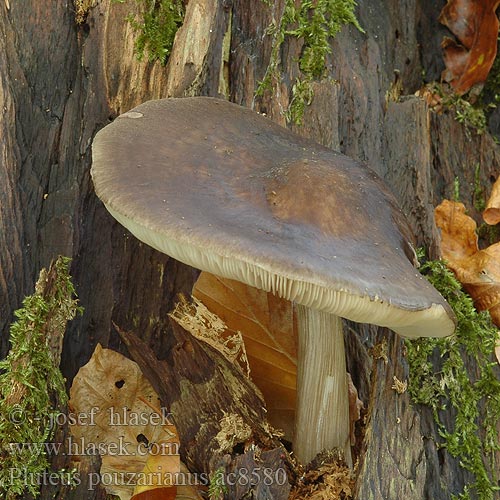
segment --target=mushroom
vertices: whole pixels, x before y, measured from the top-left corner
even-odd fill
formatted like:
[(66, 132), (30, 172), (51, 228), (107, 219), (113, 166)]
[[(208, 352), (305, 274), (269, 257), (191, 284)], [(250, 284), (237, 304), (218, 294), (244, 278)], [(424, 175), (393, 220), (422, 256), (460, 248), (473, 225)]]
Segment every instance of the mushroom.
[(448, 336), (455, 330), (455, 317), (442, 296), (414, 269), (410, 230), (393, 197), (376, 174), (367, 167), (346, 156), (298, 136), (255, 112), (218, 99), (198, 97), (149, 101), (120, 116), (96, 135), (93, 145), (92, 176), (96, 192), (114, 218), (139, 239), (156, 249), (191, 266), (274, 293), (298, 304), (298, 385), (294, 453), (305, 464), (324, 449), (340, 448), (350, 463), (348, 390), (341, 318), (388, 327), (404, 337)]

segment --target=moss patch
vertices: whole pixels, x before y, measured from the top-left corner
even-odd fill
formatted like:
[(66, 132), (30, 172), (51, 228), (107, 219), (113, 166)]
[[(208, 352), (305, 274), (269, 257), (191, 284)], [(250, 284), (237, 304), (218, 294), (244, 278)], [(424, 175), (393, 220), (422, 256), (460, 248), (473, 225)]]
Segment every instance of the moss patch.
[[(462, 289), (460, 284), (443, 261), (429, 261), (422, 264), (421, 271), (442, 294), (453, 308), (458, 320), (456, 335), (445, 339), (422, 339), (407, 341), (410, 376), (409, 392), (414, 402), (431, 407), (442, 441), (440, 445), (454, 457), (459, 458), (461, 465), (475, 475), (475, 482), (467, 485), (462, 493), (451, 498), (463, 500), (473, 498), (492, 500), (498, 496), (498, 473), (500, 464), (495, 463), (495, 454), (500, 448), (497, 425), (500, 421), (500, 387), (499, 370), (493, 354), (498, 332), (487, 312), (479, 313), (475, 310), (472, 300)], [(453, 424), (450, 429), (440, 420), (440, 412), (445, 409), (451, 409), (454, 416)]]
[[(303, 0), (298, 4), (293, 0), (286, 0), (283, 12), (280, 19), (275, 21), (268, 27), (267, 34), (273, 37), (273, 43), (270, 61), (263, 79), (259, 84), (256, 95), (263, 95), (265, 91), (273, 89), (279, 81), (281, 77), (280, 63), (281, 59), (281, 47), (287, 37), (294, 37), (304, 42), (298, 62), (302, 77), (297, 78), (292, 87), (291, 99), (286, 115), (287, 120), (299, 124), (301, 123), (305, 107), (311, 102), (313, 96), (312, 83), (314, 79), (318, 79), (324, 76), (326, 69), (326, 58), (331, 52), (331, 38), (335, 37), (344, 25), (352, 24), (362, 31), (354, 13), (356, 5), (356, 0)], [(270, 2), (263, 0), (269, 6)]]
[[(69, 259), (60, 257), (48, 272), (42, 271), (34, 294), (24, 299), (22, 308), (15, 312), (17, 320), (10, 328), (11, 349), (6, 359), (0, 362), (0, 498), (12, 499), (27, 493), (36, 496), (39, 489), (37, 482), (43, 475), (49, 465), (50, 440), (54, 432), (53, 417), (59, 413), (58, 404), (65, 404), (67, 399), (64, 380), (58, 368), (59, 361), (53, 353), (58, 350), (53, 341), (62, 340), (67, 321), (73, 319), (79, 310), (68, 271)], [(59, 471), (61, 482), (67, 484), (70, 480), (70, 472)]]
[[(140, 15), (129, 14), (126, 19), (130, 24), (136, 34), (135, 45), (135, 50), (138, 60), (143, 60), (146, 55), (148, 60), (151, 63), (158, 61), (165, 66), (173, 45), (175, 35), (178, 29), (182, 24), (185, 12), (184, 3), (180, 0), (135, 0), (139, 7)], [(126, 0), (112, 0), (117, 3), (125, 3)]]

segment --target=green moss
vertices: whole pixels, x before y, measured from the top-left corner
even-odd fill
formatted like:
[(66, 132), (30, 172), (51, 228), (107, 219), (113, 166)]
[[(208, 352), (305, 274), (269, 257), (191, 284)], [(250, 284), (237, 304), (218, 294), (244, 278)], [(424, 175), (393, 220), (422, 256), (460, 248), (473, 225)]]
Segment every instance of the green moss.
[[(301, 123), (305, 107), (311, 102), (313, 94), (312, 82), (324, 76), (326, 69), (326, 58), (331, 52), (331, 38), (336, 36), (343, 26), (347, 24), (352, 24), (363, 31), (356, 18), (354, 12), (356, 5), (356, 0), (302, 0), (297, 6), (295, 0), (286, 0), (283, 12), (279, 20), (274, 20), (266, 32), (273, 38), (270, 61), (263, 79), (259, 84), (256, 95), (263, 95), (265, 91), (270, 90), (278, 83), (281, 77), (280, 65), (282, 44), (287, 37), (295, 37), (303, 42), (302, 52), (298, 61), (301, 74), (296, 80), (292, 88), (292, 95), (286, 115), (287, 119), (298, 124)], [(263, 0), (267, 6), (270, 2)]]
[[(135, 46), (135, 51), (138, 59), (142, 61), (147, 53), (148, 62), (154, 62), (159, 61), (162, 65), (166, 64), (172, 48), (176, 32), (183, 22), (185, 12), (183, 0), (134, 0), (139, 5), (140, 13), (139, 18), (133, 14), (129, 14), (126, 18), (136, 33)], [(112, 0), (118, 3), (125, 3), (126, 0)]]
[[(459, 458), (460, 464), (474, 475), (475, 482), (468, 485), (456, 499), (477, 498), (481, 500), (493, 500), (499, 489), (497, 482), (499, 465), (495, 463), (495, 452), (500, 450), (497, 426), (500, 420), (500, 381), (498, 377), (498, 367), (493, 355), (498, 332), (487, 312), (478, 313), (475, 309), (471, 298), (461, 288), (460, 284), (442, 260), (423, 263), (421, 271), (444, 296), (456, 314), (458, 322), (456, 335), (443, 339), (422, 339), (407, 341), (410, 376), (409, 392), (413, 401), (431, 407), (442, 440), (441, 445), (454, 457)], [(455, 418), (450, 429), (439, 419), (443, 409), (450, 409)]]
[[(53, 417), (58, 413), (57, 404), (65, 404), (67, 400), (64, 380), (48, 342), (62, 337), (67, 321), (73, 318), (79, 310), (68, 271), (69, 259), (60, 257), (48, 273), (42, 272), (34, 294), (24, 299), (22, 308), (15, 312), (17, 320), (10, 328), (11, 349), (7, 357), (0, 362), (0, 498), (12, 499), (27, 493), (36, 496), (39, 489), (36, 479), (42, 477), (49, 464), (46, 444), (54, 434)], [(60, 471), (62, 480), (70, 476), (70, 472)], [(26, 481), (25, 477), (34, 479)]]
[(452, 200), (456, 202), (460, 202), (460, 181), (458, 177), (455, 177), (454, 180), (453, 185), (453, 189)]
[(455, 95), (451, 95), (449, 105), (453, 107), (455, 112), (455, 119), (460, 123), (464, 124), (467, 128), (467, 130), (474, 130), (478, 135), (482, 135), (486, 131), (487, 121), (484, 107), (472, 104), (462, 97)]
[(210, 500), (221, 500), (228, 491), (228, 489), (224, 481), (224, 468), (219, 466), (210, 476), (210, 482), (208, 490), (208, 496)]
[(308, 78), (301, 80), (298, 77), (292, 87), (291, 98), (289, 106), (285, 113), (285, 117), (288, 122), (292, 122), (297, 124), (301, 123), (306, 107), (310, 105), (314, 96), (314, 92), (312, 86), (312, 80)]
[(482, 212), (486, 207), (486, 203), (484, 189), (481, 183), (480, 173), (480, 163), (477, 163), (475, 167), (474, 174), (474, 180), (473, 203), (474, 207), (477, 211)]
[(465, 126), (466, 134), (470, 137), (472, 131), (481, 136), (487, 129), (486, 107), (480, 100), (476, 100), (473, 105), (466, 97), (459, 96), (441, 84), (434, 82), (427, 86), (430, 92), (440, 97), (440, 104), (436, 107), (448, 109), (454, 113), (454, 119)]

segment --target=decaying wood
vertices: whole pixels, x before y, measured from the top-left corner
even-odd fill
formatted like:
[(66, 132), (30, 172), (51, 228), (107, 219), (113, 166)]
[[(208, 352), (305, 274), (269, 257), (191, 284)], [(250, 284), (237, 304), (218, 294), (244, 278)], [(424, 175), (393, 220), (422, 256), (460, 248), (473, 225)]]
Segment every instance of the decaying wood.
[[(381, 348), (383, 352), (377, 349), (372, 350), (372, 383), (370, 399), (368, 403), (369, 413), (366, 419), (367, 423), (365, 431), (364, 448), (361, 453), (359, 477), (363, 479), (357, 481), (355, 498), (364, 499), (394, 498), (394, 488), (397, 483), (397, 498), (429, 498), (425, 494), (427, 467), (421, 433), (420, 415), (411, 405), (408, 393), (399, 394), (392, 387), (395, 375), (399, 380), (408, 380), (408, 368), (406, 364), (401, 364), (399, 360), (405, 357), (403, 341), (390, 331), (382, 328), (377, 330), (374, 346)], [(384, 401), (383, 406), (377, 401)]]
[[(412, 229), (417, 238), (416, 242), (417, 246), (426, 248), (431, 255), (435, 256), (439, 254), (438, 247), (439, 235), (434, 222), (433, 201), (433, 187), (431, 181), (432, 141), (430, 133), (430, 112), (424, 100), (414, 97), (410, 97), (398, 102), (388, 102), (384, 125), (386, 130), (385, 137), (385, 169), (384, 176), (389, 185), (398, 196), (401, 207), (408, 218)], [(405, 171), (405, 175), (400, 174)]]
[[(131, 356), (137, 363), (159, 396), (162, 403), (172, 414), (181, 442), (181, 458), (191, 471), (213, 474), (221, 467), (228, 473), (243, 475), (241, 467), (265, 469), (272, 475), (279, 475), (290, 469), (288, 454), (267, 422), (264, 402), (259, 391), (240, 369), (207, 343), (198, 340), (178, 325), (174, 325), (172, 343), (169, 349), (157, 354), (135, 335), (118, 328), (120, 336), (129, 350)], [(274, 499), (286, 499), (289, 491), (288, 479), (281, 484), (273, 484)], [(229, 490), (226, 498), (234, 500), (244, 497), (245, 491), (236, 480), (235, 484), (228, 484)], [(256, 485), (253, 498), (264, 500), (268, 497), (262, 481), (260, 486)], [(236, 452), (237, 448), (255, 450), (253, 455), (246, 455), (242, 458)], [(232, 458), (231, 453), (236, 453), (236, 457)]]
[[(62, 296), (60, 288), (60, 278), (57, 262), (52, 262), (48, 270), (43, 268), (35, 285), (35, 293), (47, 303), (52, 305), (47, 311), (46, 320), (42, 327), (41, 335), (46, 342), (46, 347), (50, 356), (53, 366), (58, 367), (60, 363), (64, 335), (67, 323), (69, 319), (65, 317), (63, 312), (58, 310), (55, 304), (56, 297), (61, 301), (61, 305), (67, 306), (68, 303), (74, 299), (71, 295)], [(9, 406), (13, 407), (20, 403), (25, 398), (28, 391), (26, 384), (21, 381), (17, 380), (13, 377), (9, 392), (4, 396)], [(20, 352), (14, 363), (13, 368), (17, 371), (21, 372), (26, 371), (32, 362), (31, 352)], [(54, 390), (49, 396), (53, 402), (54, 408), (58, 409), (63, 406), (57, 394)], [(26, 334), (28, 341), (32, 343), (34, 338), (32, 326), (30, 328)]]
[(167, 95), (174, 97), (201, 95), (214, 95), (214, 91), (219, 94), (219, 85), (220, 69), (223, 62), (223, 35), (228, 28), (229, 16), (229, 2), (216, 0), (192, 0), (187, 4), (185, 18), (183, 24), (177, 33), (172, 52), (170, 56), (167, 70)]
[[(7, 349), (7, 328), (23, 297), (31, 292), (37, 272), (59, 253), (74, 257), (72, 271), (85, 314), (70, 326), (63, 349), (62, 368), (69, 380), (89, 358), (97, 342), (116, 349), (124, 348), (112, 327), (112, 321), (140, 333), (143, 342), (159, 353), (175, 338), (166, 316), (177, 292), (190, 293), (197, 272), (139, 243), (111, 219), (93, 193), (89, 173), (92, 138), (97, 131), (117, 115), (146, 100), (167, 96), (167, 81), (176, 81), (172, 95), (181, 95), (186, 87), (211, 96), (219, 92), (221, 48), (231, 2), (188, 1), (214, 7), (214, 27), (204, 56), (198, 53), (195, 80), (185, 77), (188, 59), (179, 44), (168, 67), (137, 60), (133, 52), (134, 33), (124, 18), (137, 7), (135, 2), (96, 1), (82, 26), (76, 26), (72, 2), (0, 1), (0, 135), (0, 345), (3, 355)], [(422, 69), (437, 79), (443, 67), (436, 26), (440, 8), (439, 2), (370, 0), (359, 4), (357, 15), (365, 34), (347, 27), (333, 40), (324, 80), (315, 83), (315, 97), (298, 131), (369, 164), (388, 181), (408, 214), (419, 243), (426, 245), (435, 257), (437, 234), (433, 225), (431, 209), (445, 198), (452, 198), (454, 179), (459, 178), (461, 200), (479, 223), (478, 200), (487, 196), (500, 168), (500, 153), (491, 136), (471, 134), (448, 112), (436, 116), (421, 101), (385, 102), (397, 69), (404, 95), (412, 95), (421, 84)], [(346, 334), (348, 369), (369, 413), (356, 496), (360, 500), (391, 498), (449, 500), (450, 492), (459, 493), (469, 478), (458, 462), (436, 446), (439, 439), (430, 413), (409, 404), (406, 393), (399, 395), (391, 388), (394, 376), (404, 381), (407, 368), (400, 339), (375, 328), (350, 324)], [(267, 8), (261, 0), (233, 0), (229, 63), (230, 99), (268, 113), (272, 119), (284, 124), (283, 110), (289, 104), (291, 87), (297, 74), (301, 42), (286, 40), (282, 48), (283, 72), (277, 92), (255, 99), (255, 89), (265, 73), (273, 39), (265, 31), (282, 10), (285, 0), (276, 0)], [(103, 494), (84, 485), (70, 492), (59, 492), (59, 498), (91, 499)], [(386, 337), (388, 361), (370, 359), (369, 350), (380, 343)], [(191, 460), (209, 463), (208, 454)], [(449, 422), (453, 416), (446, 410), (442, 417)], [(180, 349), (178, 359), (189, 357)]]
[[(226, 495), (227, 500), (248, 498), (268, 500), (288, 499), (290, 490), (289, 481), (293, 477), (293, 473), (287, 465), (285, 456), (279, 448), (267, 451), (250, 450), (243, 454), (239, 455), (232, 460), (227, 456), (220, 462), (226, 476), (231, 478), (231, 484), (235, 480)], [(251, 479), (247, 482), (245, 478), (247, 473)], [(241, 475), (244, 470), (245, 475)]]

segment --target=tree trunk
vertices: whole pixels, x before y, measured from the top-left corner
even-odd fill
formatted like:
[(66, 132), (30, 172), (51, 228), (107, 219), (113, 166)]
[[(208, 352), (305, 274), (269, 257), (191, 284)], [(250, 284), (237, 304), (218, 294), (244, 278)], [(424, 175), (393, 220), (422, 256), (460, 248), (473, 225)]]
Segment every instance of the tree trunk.
[[(257, 99), (254, 94), (270, 60), (272, 39), (265, 30), (282, 11), (284, 0), (266, 6), (262, 0), (189, 0), (185, 26), (195, 29), (204, 18), (208, 28), (204, 42), (179, 34), (168, 66), (138, 61), (133, 52), (134, 33), (124, 17), (138, 8), (135, 1), (97, 0), (80, 27), (75, 22), (75, 6), (71, 1), (7, 0), (0, 2), (0, 94), (3, 105), (0, 122), (0, 349), (4, 356), (8, 349), (8, 327), (24, 296), (31, 293), (36, 276), (58, 253), (73, 257), (72, 274), (85, 313), (71, 324), (66, 334), (61, 367), (69, 382), (91, 355), (96, 343), (127, 352), (111, 322), (136, 333), (155, 351), (160, 353), (173, 333), (167, 317), (177, 292), (189, 293), (198, 272), (147, 247), (114, 222), (94, 194), (90, 178), (91, 144), (95, 133), (121, 113), (146, 100), (163, 97), (201, 94), (219, 96), (224, 36), (231, 16), (231, 47), (227, 70), (230, 100), (262, 112), (284, 125), (282, 110), (289, 106), (291, 86), (299, 72), (297, 61), (301, 48), (299, 41), (286, 39), (281, 50), (283, 77), (276, 88)], [(368, 164), (389, 183), (409, 219), (419, 244), (425, 246), (433, 258), (438, 255), (438, 234), (434, 225), (433, 207), (445, 197), (451, 198), (454, 179), (459, 178), (461, 199), (475, 217), (475, 168), (486, 195), (498, 173), (500, 150), (489, 135), (471, 135), (448, 113), (437, 115), (412, 94), (421, 86), (424, 69), (428, 77), (438, 79), (442, 66), (439, 44), (444, 30), (435, 21), (444, 2), (368, 0), (360, 3), (356, 13), (365, 33), (346, 26), (332, 42), (326, 78), (314, 83), (315, 98), (304, 114), (304, 123), (292, 129)], [(457, 461), (435, 445), (439, 438), (429, 410), (412, 406), (407, 393), (399, 394), (391, 388), (394, 376), (403, 381), (409, 377), (402, 340), (386, 329), (348, 323), (346, 330), (347, 367), (368, 411), (365, 439), (361, 451), (355, 499), (444, 500), (461, 491), (470, 478)], [(407, 98), (393, 102), (385, 97), (397, 77)], [(388, 362), (369, 354), (384, 338), (387, 343)], [(102, 492), (90, 493), (82, 488), (71, 494), (73, 498), (97, 498)], [(444, 412), (442, 418), (451, 420), (451, 414)]]

